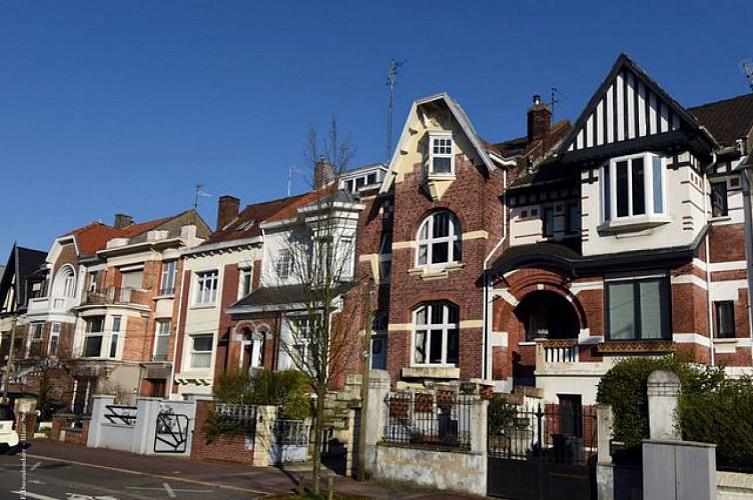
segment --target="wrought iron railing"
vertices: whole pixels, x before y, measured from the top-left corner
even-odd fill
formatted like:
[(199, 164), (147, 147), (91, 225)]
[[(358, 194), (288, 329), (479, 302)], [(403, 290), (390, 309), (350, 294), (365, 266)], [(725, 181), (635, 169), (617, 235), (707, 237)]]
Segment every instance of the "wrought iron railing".
[(256, 425), (256, 414), (257, 407), (253, 405), (227, 404), (215, 404), (215, 415), (216, 423), (221, 426), (236, 429), (241, 429), (247, 433), (254, 433)]
[(391, 393), (386, 400), (388, 408), (388, 420), (384, 435), (384, 442), (419, 446), (456, 448), (469, 451), (471, 440), (471, 415), (473, 396), (465, 395), (452, 391), (418, 392), (410, 391), (406, 392)]
[(275, 440), (275, 444), (280, 445), (308, 446), (310, 438), (310, 424), (300, 420), (293, 420), (277, 419), (273, 425), (273, 433)]

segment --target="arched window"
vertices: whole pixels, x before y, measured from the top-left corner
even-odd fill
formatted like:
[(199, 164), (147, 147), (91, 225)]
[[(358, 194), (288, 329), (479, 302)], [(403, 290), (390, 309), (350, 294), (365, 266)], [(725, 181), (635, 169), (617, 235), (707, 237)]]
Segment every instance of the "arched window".
[(449, 302), (426, 302), (413, 312), (414, 336), (414, 363), (420, 365), (428, 364), (457, 365), (459, 357), (459, 310), (458, 306)]
[(417, 266), (423, 266), (440, 265), (462, 261), (461, 244), (461, 229), (458, 219), (452, 212), (445, 210), (432, 213), (422, 223), (418, 233)]
[(55, 277), (55, 281), (53, 287), (53, 295), (59, 297), (75, 297), (76, 285), (76, 278), (74, 269), (69, 265), (64, 265), (58, 272)]

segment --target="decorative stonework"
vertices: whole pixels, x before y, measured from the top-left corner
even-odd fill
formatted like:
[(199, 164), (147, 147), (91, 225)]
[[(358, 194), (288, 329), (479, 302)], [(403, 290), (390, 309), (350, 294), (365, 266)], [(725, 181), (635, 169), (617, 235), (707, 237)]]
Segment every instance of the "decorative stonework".
[(674, 352), (676, 349), (675, 342), (663, 340), (658, 341), (642, 340), (629, 340), (627, 341), (609, 341), (597, 344), (597, 351), (601, 353), (620, 353), (627, 352), (631, 353), (636, 352), (650, 353), (665, 352)]

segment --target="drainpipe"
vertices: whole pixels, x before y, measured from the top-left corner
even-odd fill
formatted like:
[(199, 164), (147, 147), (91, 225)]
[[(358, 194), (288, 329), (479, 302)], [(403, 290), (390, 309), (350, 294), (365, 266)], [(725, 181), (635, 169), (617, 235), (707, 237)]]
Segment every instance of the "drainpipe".
[[(713, 306), (711, 294), (711, 272), (710, 267), (711, 265), (709, 239), (709, 230), (707, 230), (704, 238), (705, 254), (705, 267), (707, 298), (707, 316), (708, 326), (709, 344), (710, 362), (711, 366), (715, 366), (714, 326), (713, 319)], [(709, 195), (709, 185), (706, 174), (705, 168), (703, 172), (704, 200), (704, 212), (707, 218), (710, 216)], [(715, 153), (713, 156), (712, 165), (715, 165), (717, 158)]]
[[(751, 170), (752, 164), (741, 166), (741, 171), (744, 207), (744, 222), (745, 234), (746, 256), (747, 279), (749, 299), (749, 315), (748, 319), (749, 333), (753, 342), (753, 301), (750, 300), (750, 295), (753, 288), (753, 270), (752, 266), (753, 262), (753, 216), (751, 200)], [(753, 349), (751, 349), (751, 358), (753, 362)], [(752, 159), (748, 157), (748, 163)]]
[(491, 376), (488, 358), (489, 354), (489, 340), (490, 320), (489, 316), (490, 278), (488, 272), (488, 265), (490, 260), (503, 244), (507, 237), (507, 204), (506, 200), (507, 180), (507, 170), (503, 168), (503, 211), (502, 236), (490, 253), (485, 258), (483, 262), (484, 284), (483, 325), (483, 336), (482, 343), (483, 361), (482, 368), (484, 380), (490, 380)]

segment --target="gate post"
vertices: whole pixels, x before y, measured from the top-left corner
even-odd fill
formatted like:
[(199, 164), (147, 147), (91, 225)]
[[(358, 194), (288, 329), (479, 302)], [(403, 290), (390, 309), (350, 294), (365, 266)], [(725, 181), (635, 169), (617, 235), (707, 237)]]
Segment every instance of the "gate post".
[(146, 397), (137, 399), (137, 416), (132, 441), (131, 452), (139, 454), (147, 454), (149, 449), (149, 445), (154, 442), (154, 435), (156, 431), (156, 419), (159, 412), (161, 398)]
[(368, 396), (369, 402), (366, 415), (361, 415), (361, 425), (366, 426), (365, 458), (366, 456), (365, 464), (367, 469), (375, 470), (377, 462), (377, 445), (383, 438), (385, 428), (387, 424), (387, 418), (388, 410), (384, 402), (390, 390), (391, 380), (389, 373), (383, 370), (371, 370), (369, 378)]
[(270, 462), (270, 451), (274, 441), (273, 428), (277, 415), (277, 406), (256, 406), (256, 418), (253, 447), (253, 466), (268, 466)]
[(110, 395), (94, 395), (93, 398), (92, 412), (86, 446), (89, 447), (98, 447), (100, 443), (100, 431), (102, 423), (103, 423), (106, 406), (114, 404), (114, 396)]
[(472, 404), (470, 421), (471, 441), (471, 452), (486, 455), (487, 451), (487, 435), (488, 431), (487, 426), (487, 421), (488, 401), (475, 397)]

